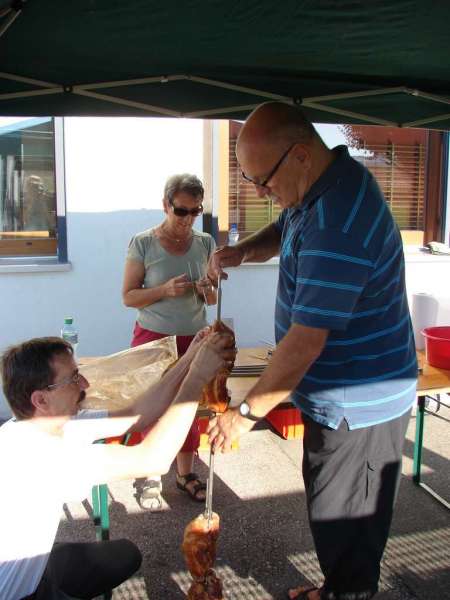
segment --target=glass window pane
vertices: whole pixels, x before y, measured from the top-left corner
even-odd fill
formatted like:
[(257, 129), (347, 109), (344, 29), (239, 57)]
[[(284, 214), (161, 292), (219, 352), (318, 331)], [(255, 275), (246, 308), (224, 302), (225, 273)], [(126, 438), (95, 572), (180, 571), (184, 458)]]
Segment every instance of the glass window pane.
[(54, 123), (52, 118), (0, 118), (0, 254), (5, 255), (42, 254), (56, 254), (56, 212)]

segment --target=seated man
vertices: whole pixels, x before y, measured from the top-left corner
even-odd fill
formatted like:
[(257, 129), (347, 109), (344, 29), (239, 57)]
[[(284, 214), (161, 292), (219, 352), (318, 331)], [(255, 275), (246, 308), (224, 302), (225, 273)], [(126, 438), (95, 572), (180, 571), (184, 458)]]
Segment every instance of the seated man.
[[(63, 502), (71, 499), (82, 500), (88, 496), (93, 485), (120, 479), (146, 476), (150, 472), (155, 475), (166, 473), (183, 442), (194, 418), (203, 386), (212, 380), (225, 361), (234, 358), (234, 352), (226, 349), (230, 336), (204, 331), (196, 336), (188, 351), (166, 375), (163, 379), (140, 396), (130, 408), (109, 414), (105, 411), (79, 411), (80, 402), (84, 399), (89, 383), (79, 372), (74, 360), (71, 346), (60, 338), (37, 338), (9, 348), (2, 357), (3, 390), (15, 417), (0, 427), (0, 454), (2, 458), (2, 491), (0, 495), (0, 599), (5, 600), (31, 599), (38, 600), (68, 596), (78, 598), (92, 598), (120, 584), (139, 568), (142, 555), (133, 543), (124, 539), (102, 542), (53, 544), (58, 526)], [(120, 435), (128, 431), (140, 431), (156, 421), (155, 425), (138, 446), (92, 444), (96, 439)]]

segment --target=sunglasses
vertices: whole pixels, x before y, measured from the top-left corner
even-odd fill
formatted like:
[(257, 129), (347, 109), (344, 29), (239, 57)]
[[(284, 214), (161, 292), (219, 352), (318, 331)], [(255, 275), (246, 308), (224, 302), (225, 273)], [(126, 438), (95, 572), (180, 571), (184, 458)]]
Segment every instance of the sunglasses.
[(270, 181), (285, 159), (288, 155), (291, 150), (298, 142), (296, 142), (290, 146), (281, 157), (270, 172), (263, 181), (259, 182), (248, 176), (242, 171), (241, 172), (243, 179), (250, 183), (254, 184), (255, 186), (262, 187), (267, 187), (267, 183)]
[(47, 384), (46, 389), (50, 390), (55, 389), (59, 387), (71, 384), (79, 384), (79, 383), (81, 379), (81, 374), (77, 371), (75, 374), (57, 383), (48, 385)]
[(203, 205), (199, 205), (198, 207), (192, 209), (188, 209), (183, 207), (178, 207), (174, 205), (172, 200), (169, 199), (169, 203), (172, 208), (174, 214), (178, 217), (184, 217), (191, 216), (196, 217), (203, 213)]

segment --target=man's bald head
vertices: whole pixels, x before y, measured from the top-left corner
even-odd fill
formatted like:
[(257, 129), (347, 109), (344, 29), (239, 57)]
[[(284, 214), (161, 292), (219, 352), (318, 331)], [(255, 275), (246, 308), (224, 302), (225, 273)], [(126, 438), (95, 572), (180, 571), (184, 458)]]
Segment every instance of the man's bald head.
[(236, 153), (244, 178), (254, 184), (258, 197), (269, 197), (284, 208), (293, 206), (301, 202), (312, 185), (328, 167), (334, 158), (333, 153), (329, 150), (315, 130), (313, 126), (300, 109), (294, 106), (278, 102), (268, 102), (257, 107), (251, 114), (242, 128), (236, 144)]
[(279, 102), (267, 102), (257, 107), (250, 115), (246, 121), (239, 135), (237, 142), (238, 147), (248, 146), (257, 147), (270, 145), (276, 148), (284, 148), (296, 142), (309, 145), (314, 137), (318, 137), (312, 124), (298, 107)]

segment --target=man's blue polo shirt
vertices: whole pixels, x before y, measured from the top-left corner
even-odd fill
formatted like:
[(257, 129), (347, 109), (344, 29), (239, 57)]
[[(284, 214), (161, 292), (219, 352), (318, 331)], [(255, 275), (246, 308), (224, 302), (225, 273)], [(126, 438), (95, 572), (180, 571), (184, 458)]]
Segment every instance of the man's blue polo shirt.
[(405, 287), (403, 246), (401, 236), (379, 187), (368, 169), (349, 156), (346, 146), (334, 148), (335, 160), (310, 189), (300, 206), (284, 210), (276, 224), (281, 233), (279, 278), (275, 314), (275, 328), (277, 344), (283, 337), (292, 323), (330, 330), (325, 349), (292, 394), (292, 399), (301, 410), (316, 421), (336, 430), (344, 418), (351, 429), (369, 426), (399, 417), (410, 408), (415, 398), (417, 371), (415, 347)]

